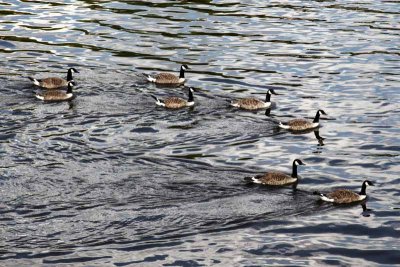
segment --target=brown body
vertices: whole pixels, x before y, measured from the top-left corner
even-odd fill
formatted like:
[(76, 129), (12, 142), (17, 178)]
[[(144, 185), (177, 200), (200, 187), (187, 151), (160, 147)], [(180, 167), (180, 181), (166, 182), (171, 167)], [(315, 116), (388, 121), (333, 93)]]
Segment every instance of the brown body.
[(48, 77), (50, 78), (41, 79), (37, 80), (39, 81), (39, 86), (48, 89), (54, 89), (62, 87), (66, 87), (68, 83), (68, 81), (64, 79), (57, 77)]
[(184, 83), (185, 79), (180, 79), (179, 76), (176, 75), (171, 73), (159, 73), (153, 78), (157, 79), (155, 81), (155, 83), (164, 84), (177, 84)]
[(355, 202), (363, 200), (365, 197), (354, 192), (346, 189), (340, 189), (327, 194), (326, 194), (329, 198), (333, 199), (335, 203), (342, 204)]
[(295, 183), (297, 180), (297, 178), (294, 178), (287, 174), (281, 172), (273, 171), (274, 172), (270, 172), (263, 174), (265, 175), (256, 176), (257, 180), (262, 184), (269, 185), (276, 185), (280, 186), (289, 185)]
[(170, 97), (166, 99), (165, 98), (164, 103), (166, 108), (176, 109), (179, 108), (186, 107), (188, 102), (185, 100), (181, 98), (177, 97)]
[(177, 109), (190, 106), (193, 106), (194, 104), (193, 92), (194, 92), (193, 88), (189, 88), (189, 95), (188, 100), (183, 99), (179, 97), (169, 97), (164, 100), (158, 99), (156, 96), (152, 95), (152, 96), (156, 101), (156, 105), (157, 105), (172, 109)]
[(314, 128), (318, 127), (318, 123), (314, 123), (311, 121), (310, 121), (303, 119), (294, 119), (292, 120), (291, 120), (286, 123), (290, 128), (292, 130), (300, 131)]
[(274, 186), (278, 186), (293, 185), (295, 189), (297, 185), (298, 180), (297, 169), (297, 165), (306, 165), (299, 159), (295, 159), (292, 164), (292, 173), (291, 175), (278, 171), (271, 171), (266, 173), (262, 175), (258, 175), (254, 177), (244, 177), (245, 181), (252, 183), (259, 184)]
[(320, 124), (319, 125), (320, 114), (327, 115), (324, 111), (320, 109), (320, 110), (317, 111), (313, 121), (307, 120), (302, 118), (296, 119), (291, 120), (285, 123), (279, 123), (279, 127), (285, 129), (295, 131), (304, 131), (317, 128)]
[(68, 82), (73, 82), (73, 77), (72, 73), (80, 73), (74, 68), (69, 68), (67, 72), (67, 79), (60, 78), (58, 77), (51, 77), (40, 79), (36, 79), (32, 77), (26, 77), (28, 78), (32, 81), (34, 85), (47, 89), (56, 89), (62, 87), (66, 87), (68, 84)]
[(149, 74), (144, 74), (149, 82), (153, 82), (157, 84), (174, 85), (178, 85), (182, 84), (186, 81), (184, 76), (185, 70), (190, 68), (188, 66), (184, 64), (185, 65), (181, 65), (179, 76), (176, 75), (172, 73), (163, 72), (155, 75), (156, 76), (147, 75)]
[[(237, 107), (250, 110), (260, 109), (265, 108), (267, 107), (266, 103), (258, 99), (254, 98), (245, 98), (243, 99), (235, 100), (231, 102), (231, 105)], [(270, 106), (270, 105), (271, 104), (267, 105)]]

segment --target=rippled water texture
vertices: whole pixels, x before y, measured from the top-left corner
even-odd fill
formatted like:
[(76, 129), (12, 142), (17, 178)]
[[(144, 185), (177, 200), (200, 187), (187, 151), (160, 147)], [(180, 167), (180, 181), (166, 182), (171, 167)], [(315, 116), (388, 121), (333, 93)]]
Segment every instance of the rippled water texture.
[[(392, 266), (400, 263), (400, 166), (400, 104), (400, 6), (398, 1), (149, 1), (42, 1), (0, 0), (0, 214), (0, 266), (11, 266), (195, 266), (320, 265)], [(166, 70), (176, 72), (183, 63), (190, 65), (187, 86), (194, 86), (196, 106), (172, 112), (155, 106), (151, 93), (158, 96), (177, 95), (186, 97), (187, 89), (158, 87), (145, 82), (142, 74)], [(32, 96), (36, 89), (26, 77), (65, 76), (67, 68), (74, 66), (81, 72), (75, 75), (77, 98), (71, 103), (43, 103)], [(275, 189), (246, 185), (242, 178), (274, 169), (290, 172), (291, 160), (300, 157), (307, 165), (299, 168), (301, 177), (296, 193), (291, 188)], [(368, 188), (369, 198), (365, 212), (359, 205), (341, 207), (319, 203), (312, 192), (344, 187), (358, 191), (364, 179), (375, 181), (376, 186)], [(318, 140), (313, 133), (293, 134), (279, 129), (276, 122), (299, 116), (313, 117), (319, 107), (326, 111), (319, 134), (324, 140)], [(274, 106), (267, 117), (263, 112), (245, 112), (227, 106), (227, 99), (251, 96), (263, 98), (268, 88), (273, 88), (279, 95), (273, 95)]]

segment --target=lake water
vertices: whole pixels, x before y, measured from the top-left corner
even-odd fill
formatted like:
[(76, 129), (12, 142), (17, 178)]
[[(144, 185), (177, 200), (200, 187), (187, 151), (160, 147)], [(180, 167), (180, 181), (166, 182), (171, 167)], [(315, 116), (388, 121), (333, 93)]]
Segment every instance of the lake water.
[[(0, 259), (0, 266), (304, 266), (392, 266), (400, 263), (400, 93), (400, 5), (397, 1), (75, 1), (44, 1), (0, 0)], [(178, 72), (181, 64), (189, 64), (186, 85), (194, 87), (196, 105), (192, 108), (171, 111), (156, 106), (150, 94), (187, 96), (187, 89), (158, 87), (145, 82), (142, 74), (163, 71)], [(68, 67), (76, 67), (81, 73), (75, 74), (77, 98), (71, 103), (43, 103), (33, 97), (36, 89), (26, 77), (65, 76)], [(299, 167), (300, 181), (296, 193), (290, 188), (273, 189), (245, 184), (242, 178), (274, 169), (290, 172), (294, 158), (301, 158), (307, 165)], [(359, 205), (342, 207), (319, 203), (312, 192), (318, 190), (325, 192), (344, 187), (358, 191), (365, 178), (377, 184), (368, 188), (367, 211)], [(326, 111), (319, 134), (324, 140), (317, 140), (314, 133), (294, 134), (278, 129), (276, 122), (300, 116), (312, 118), (319, 107)], [(263, 98), (268, 88), (273, 88), (279, 95), (273, 95), (274, 106), (267, 117), (263, 112), (247, 112), (228, 107), (227, 99), (251, 96)]]

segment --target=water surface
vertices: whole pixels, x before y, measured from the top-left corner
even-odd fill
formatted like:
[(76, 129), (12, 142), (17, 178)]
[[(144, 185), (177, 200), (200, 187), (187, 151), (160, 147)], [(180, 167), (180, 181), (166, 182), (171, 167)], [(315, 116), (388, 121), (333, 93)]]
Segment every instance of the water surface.
[[(395, 1), (292, 1), (287, 3), (269, 1), (113, 1), (0, 1), (0, 156), (1, 266), (71, 265), (76, 266), (192, 266), (327, 265), (392, 266), (400, 263), (399, 183), (400, 159), (399, 119), (400, 7)], [(189, 64), (187, 85), (194, 87), (196, 104), (193, 108), (171, 111), (155, 106), (150, 94), (187, 96), (186, 88), (162, 88), (145, 83), (142, 72), (178, 71), (180, 64)], [(34, 88), (26, 77), (65, 76), (67, 68), (74, 66), (81, 72), (75, 75), (77, 98), (71, 103), (42, 103), (33, 97)], [(272, 189), (244, 184), (243, 177), (274, 169), (290, 172), (291, 161), (300, 157), (307, 165), (299, 169), (301, 179), (296, 193), (290, 188)], [(358, 191), (364, 179), (373, 180), (377, 186), (368, 189), (367, 212), (358, 205), (340, 207), (319, 203), (311, 192), (344, 187)], [(295, 135), (278, 129), (276, 122), (300, 116), (312, 118), (319, 107), (326, 111), (319, 134), (324, 140), (317, 140), (313, 132)], [(227, 99), (250, 96), (263, 97), (269, 87), (281, 94), (272, 98), (275, 105), (268, 116), (261, 112), (244, 112), (227, 106)]]

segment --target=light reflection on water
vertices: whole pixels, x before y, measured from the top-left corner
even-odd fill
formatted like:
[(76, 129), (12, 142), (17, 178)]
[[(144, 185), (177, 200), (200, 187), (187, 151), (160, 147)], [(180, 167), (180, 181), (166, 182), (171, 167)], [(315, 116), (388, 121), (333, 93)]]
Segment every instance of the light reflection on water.
[[(400, 60), (398, 24), (400, 9), (395, 2), (385, 1), (356, 3), (323, 1), (290, 3), (249, 1), (242, 3), (231, 1), (67, 1), (0, 1), (0, 53), (1, 125), (0, 138), (1, 234), (2, 265), (89, 264), (125, 266), (137, 264), (186, 266), (209, 265), (393, 265), (399, 262), (399, 190), (399, 129), (398, 64)], [(186, 96), (182, 88), (162, 88), (145, 83), (141, 74), (167, 70), (177, 72), (181, 63), (187, 63), (192, 69), (186, 74), (195, 91), (196, 106), (190, 109), (167, 111), (154, 105), (150, 94)], [(43, 104), (35, 100), (27, 76), (43, 77), (49, 74), (64, 76), (69, 65), (78, 68), (76, 92), (78, 96), (71, 106), (66, 103)], [(299, 170), (301, 178), (296, 194), (289, 188), (276, 190), (243, 184), (243, 177), (270, 169), (289, 171), (293, 158), (301, 158), (308, 164)], [(311, 193), (315, 190), (327, 191), (338, 186), (357, 190), (366, 177), (378, 185), (369, 189), (368, 211), (363, 211), (360, 205), (341, 207), (318, 203)], [(297, 135), (278, 129), (276, 122), (300, 116), (311, 118), (320, 107), (329, 113), (319, 130), (323, 145), (313, 132)], [(263, 112), (245, 112), (227, 107), (227, 100), (251, 95), (262, 98), (268, 88), (274, 88), (280, 95), (273, 97), (274, 107), (267, 117)]]

